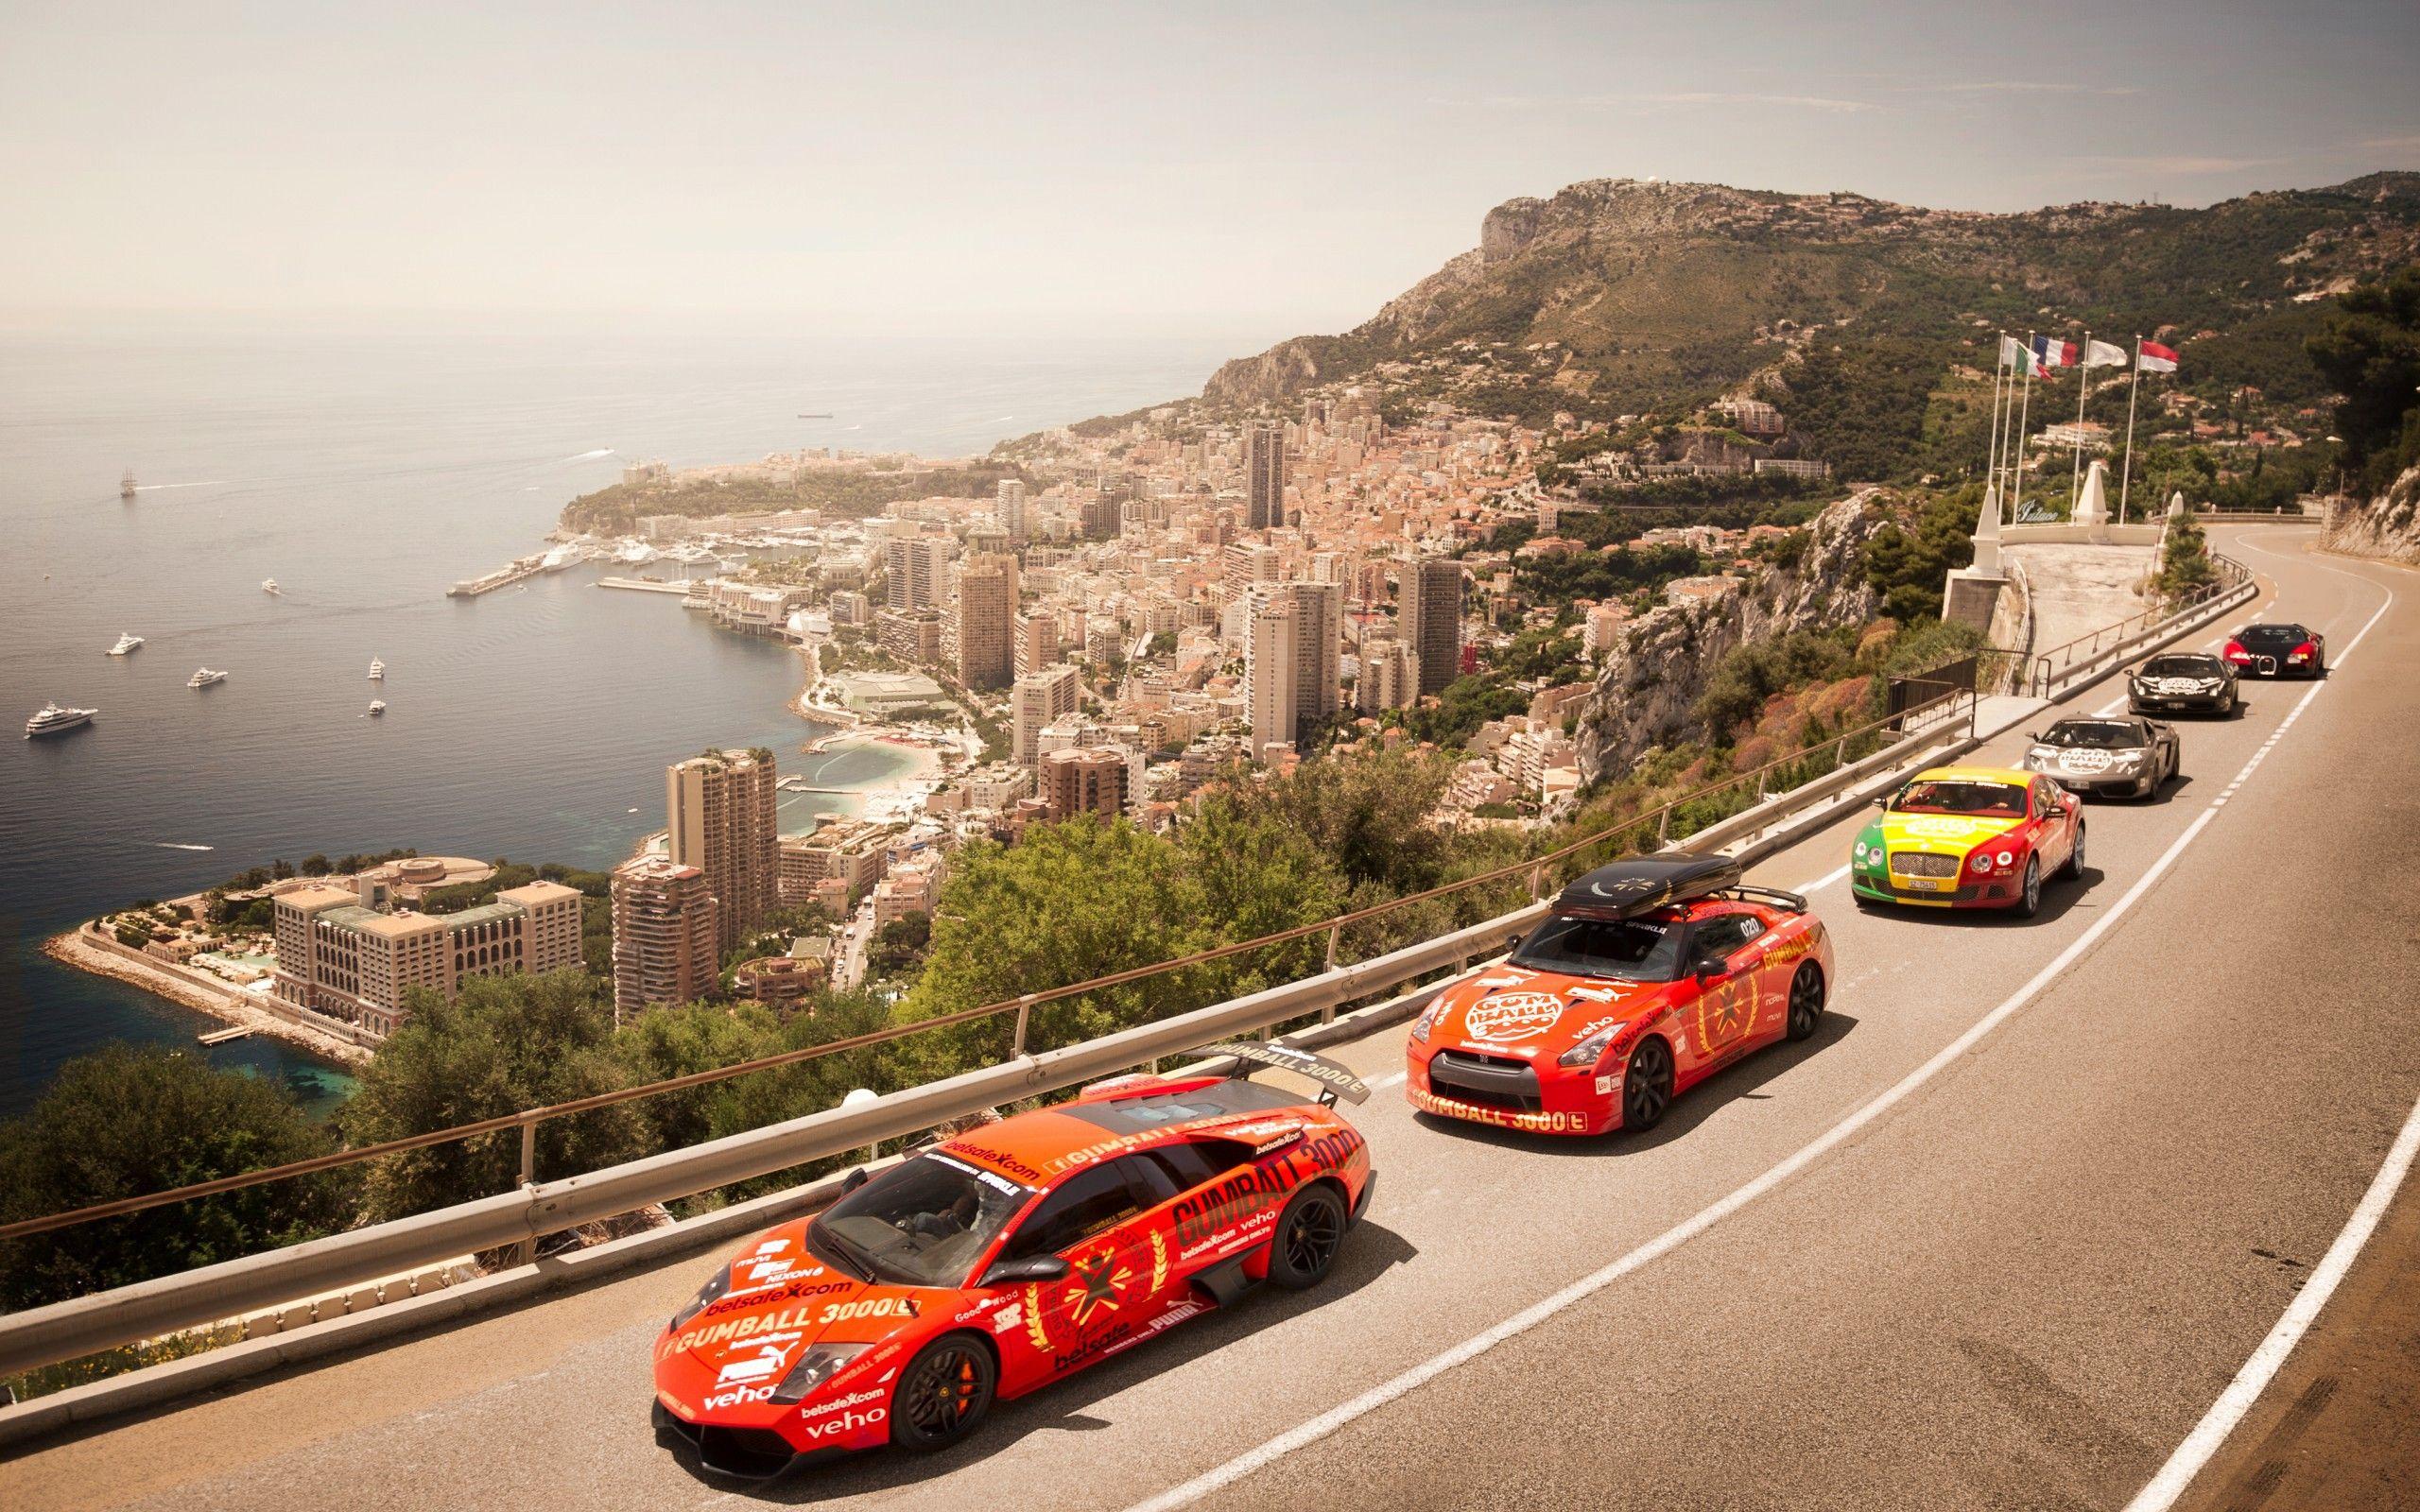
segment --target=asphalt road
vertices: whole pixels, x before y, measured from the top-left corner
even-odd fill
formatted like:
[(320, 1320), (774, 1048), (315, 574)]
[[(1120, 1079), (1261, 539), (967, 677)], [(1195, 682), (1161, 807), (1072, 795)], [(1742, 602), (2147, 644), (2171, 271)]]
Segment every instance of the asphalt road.
[[(735, 1494), (658, 1450), (645, 1425), (650, 1337), (707, 1268), (701, 1261), (644, 1273), (390, 1348), (293, 1371), (26, 1453), (0, 1468), (0, 1500), (14, 1507), (682, 1507), (748, 1499), (912, 1507), (1342, 1506), (2120, 1506), (2155, 1471), (2261, 1341), (2360, 1199), (2420, 1092), (2420, 1039), (2409, 983), (2420, 972), (2419, 771), (2420, 576), (2303, 554), (2309, 531), (2265, 526), (2213, 534), (2276, 583), (2277, 612), (2325, 627), (2343, 669), (2323, 685), (2256, 684), (2240, 718), (2186, 728), (2185, 780), (2153, 803), (2092, 805), (2086, 878), (2052, 886), (2037, 919), (1857, 913), (1836, 872), (1862, 810), (1757, 868), (1758, 880), (1807, 888), (1835, 930), (1841, 977), (1825, 1027), (1808, 1043), (1766, 1052), (1688, 1094), (1652, 1135), (1568, 1143), (1441, 1125), (1411, 1115), (1392, 1082), (1357, 1114), (1383, 1178), (1376, 1204), (1326, 1288), (1304, 1297), (1259, 1295), (996, 1413), (974, 1441), (935, 1459), (879, 1454)], [(1400, 1029), (1340, 1053), (1374, 1079), (1400, 1070)], [(2108, 684), (2074, 700), (2088, 712), (2118, 696)]]

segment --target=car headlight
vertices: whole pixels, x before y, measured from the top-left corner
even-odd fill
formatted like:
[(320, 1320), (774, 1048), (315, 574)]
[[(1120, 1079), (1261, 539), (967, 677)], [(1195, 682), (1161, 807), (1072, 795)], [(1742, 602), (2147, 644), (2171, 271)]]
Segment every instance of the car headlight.
[(771, 1400), (793, 1404), (803, 1400), (872, 1348), (871, 1343), (820, 1344), (808, 1349), (791, 1368), (772, 1393)]
[(1979, 851), (1973, 855), (1970, 865), (1972, 869), (1976, 872), (1980, 873), (1989, 869), (1991, 864), (1990, 857), (1986, 854)]
[(1558, 1058), (1558, 1064), (1567, 1068), (1593, 1066), (1620, 1031), (1621, 1025), (1615, 1025), (1589, 1037), (1564, 1052)]
[(2138, 750), (2129, 750), (2116, 753), (2113, 759), (2113, 765), (2119, 767), (2130, 767), (2139, 765), (2142, 759), (2142, 752)]
[(2014, 856), (2012, 852), (2004, 850), (1997, 853), (1995, 860), (1997, 867), (2004, 869), (2011, 868), (2014, 863)]
[(731, 1287), (732, 1266), (727, 1263), (708, 1280), (692, 1299), (675, 1313), (667, 1329), (676, 1332), (706, 1307), (725, 1296)]
[(1856, 859), (1861, 863), (1867, 857), (1869, 847), (1862, 839), (1856, 843), (1853, 853)]
[(2041, 747), (2029, 749), (2025, 759), (2027, 767), (2031, 769), (2038, 769), (2048, 765), (2052, 758), (2050, 752)]
[(1442, 1018), (1445, 1009), (1444, 998), (1441, 997), (1432, 1001), (1414, 1022), (1410, 1031), (1411, 1039), (1424, 1042), (1427, 1041), (1435, 1025)]

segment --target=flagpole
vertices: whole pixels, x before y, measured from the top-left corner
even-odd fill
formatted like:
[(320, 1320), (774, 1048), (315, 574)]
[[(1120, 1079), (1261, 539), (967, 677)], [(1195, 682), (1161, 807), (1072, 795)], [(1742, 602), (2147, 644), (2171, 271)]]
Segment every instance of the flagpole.
[(2126, 506), (2131, 475), (2131, 453), (2139, 387), (2142, 337), (2137, 334), (2129, 400), (2128, 428), (2124, 463), (2121, 472), (2121, 498), (2118, 521), (2123, 524), (2126, 517)]
[(2079, 403), (2072, 452), (2070, 509), (2071, 515), (2081, 495), (2081, 454), (2085, 401), (2088, 390), (2092, 336), (2088, 329), (2078, 367), (2079, 386)]
[(2002, 380), (2007, 368), (2005, 333), (2000, 333), (1996, 340), (1996, 360), (1995, 382), (1989, 436), (1989, 453), (1987, 460), (1987, 490), (1996, 480), (1999, 458), (2001, 414)]
[(2030, 411), (2030, 390), (2033, 369), (2038, 365), (2031, 357), (2034, 333), (2029, 332), (2026, 348), (2029, 354), (2022, 387), (2022, 397), (2016, 428), (2011, 439), (2010, 451), (2014, 501), (2008, 518), (2012, 524), (2020, 523), (2026, 432)]

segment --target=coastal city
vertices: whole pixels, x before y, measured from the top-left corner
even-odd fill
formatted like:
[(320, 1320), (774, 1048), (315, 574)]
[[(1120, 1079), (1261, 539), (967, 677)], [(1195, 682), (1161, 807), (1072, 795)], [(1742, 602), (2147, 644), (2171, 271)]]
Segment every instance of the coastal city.
[(0, 19), (0, 175), (19, 214), (0, 247), (0, 682), (24, 739), (0, 744), (0, 1507), (9, 1512), (506, 1512), (805, 1503), (911, 1512), (1382, 1512), (1547, 1507), (2320, 1512), (2420, 1503), (2420, 1057), (2413, 1057), (2420, 629), (2420, 26), (2370, 0), (2193, 16), (2066, 4), (1958, 19), (1876, 0), (1707, 14), (1615, 0), (1479, 8), (583, 8), (85, 7), (32, 0)]

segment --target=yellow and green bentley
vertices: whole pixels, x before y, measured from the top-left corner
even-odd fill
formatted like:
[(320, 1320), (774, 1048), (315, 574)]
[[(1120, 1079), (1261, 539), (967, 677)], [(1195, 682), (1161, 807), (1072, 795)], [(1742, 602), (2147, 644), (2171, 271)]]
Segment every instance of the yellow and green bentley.
[(2024, 919), (2039, 912), (2044, 883), (2048, 877), (2079, 878), (2085, 860), (2085, 827), (2079, 799), (2047, 776), (2017, 769), (1982, 766), (1945, 766), (1920, 772), (1876, 803), (1881, 813), (1862, 829), (1853, 846), (1849, 870), (1853, 894), (1862, 909), (1887, 902), (1932, 907), (2011, 909)]

